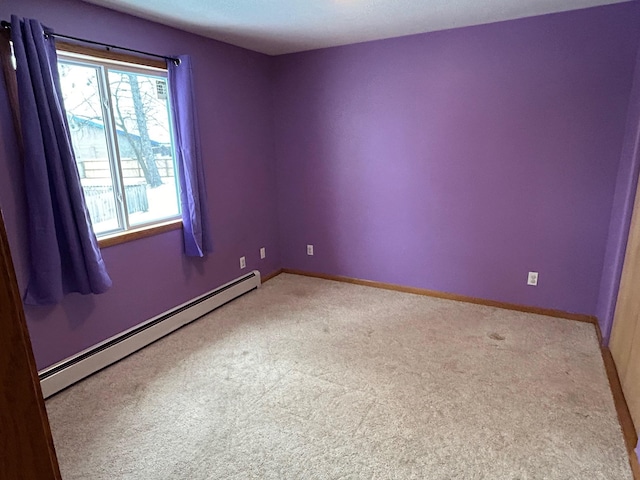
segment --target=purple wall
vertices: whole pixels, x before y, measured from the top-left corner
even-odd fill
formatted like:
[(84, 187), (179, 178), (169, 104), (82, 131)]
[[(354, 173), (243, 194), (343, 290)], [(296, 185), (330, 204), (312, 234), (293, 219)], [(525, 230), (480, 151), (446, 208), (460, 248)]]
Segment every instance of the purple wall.
[[(283, 267), (323, 272), (586, 314), (595, 314), (639, 35), (640, 4), (635, 2), (276, 57), (274, 94), (282, 257)], [(525, 286), (528, 270), (541, 272), (538, 287)], [(315, 244), (315, 257), (306, 256), (305, 244)]]
[(627, 125), (618, 173), (609, 230), (609, 235), (606, 250), (597, 307), (597, 316), (599, 320), (603, 337), (603, 344), (607, 345), (610, 338), (623, 265), (630, 224), (640, 169), (640, 51), (637, 59), (633, 85), (628, 110)]
[[(69, 295), (62, 304), (54, 308), (27, 308), (26, 313), (38, 367), (43, 368), (228, 281), (251, 269), (259, 269), (264, 275), (280, 267), (276, 206), (276, 186), (272, 123), (270, 57), (72, 0), (4, 0), (0, 5), (0, 18), (8, 19), (11, 13), (38, 19), (61, 33), (163, 54), (190, 54), (193, 60), (202, 145), (216, 251), (203, 261), (183, 257), (181, 231), (175, 231), (104, 249), (103, 256), (115, 286), (107, 294), (96, 296)], [(2, 83), (0, 90), (0, 172), (0, 205), (4, 211), (19, 282), (23, 289), (26, 282), (27, 243), (25, 236), (25, 209), (21, 173), (11, 120)], [(247, 256), (247, 270), (240, 271), (238, 261), (241, 255)], [(267, 249), (267, 260), (259, 260), (259, 249), (264, 245)]]

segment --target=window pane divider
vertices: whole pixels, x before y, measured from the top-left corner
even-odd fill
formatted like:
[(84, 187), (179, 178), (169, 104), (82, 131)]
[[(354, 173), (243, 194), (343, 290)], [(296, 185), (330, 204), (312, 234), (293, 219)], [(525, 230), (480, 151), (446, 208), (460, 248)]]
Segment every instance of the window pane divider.
[(113, 157), (110, 163), (112, 164), (114, 181), (114, 187), (117, 187), (118, 192), (116, 198), (117, 202), (119, 222), (125, 232), (131, 228), (129, 220), (126, 195), (120, 155), (119, 141), (115, 121), (114, 111), (111, 88), (108, 79), (109, 67), (102, 66), (102, 82), (104, 85), (104, 89), (105, 100), (108, 107), (107, 122), (109, 126), (105, 125), (105, 129), (109, 129), (110, 147), (110, 153)]

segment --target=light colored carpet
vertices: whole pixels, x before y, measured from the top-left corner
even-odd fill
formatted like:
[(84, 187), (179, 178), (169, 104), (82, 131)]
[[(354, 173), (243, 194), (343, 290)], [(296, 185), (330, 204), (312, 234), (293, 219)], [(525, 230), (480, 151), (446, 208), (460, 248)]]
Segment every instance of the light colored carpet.
[(571, 321), (310, 278), (282, 274), (254, 291), (46, 401), (64, 479), (489, 479), (632, 479), (621, 432), (592, 325)]

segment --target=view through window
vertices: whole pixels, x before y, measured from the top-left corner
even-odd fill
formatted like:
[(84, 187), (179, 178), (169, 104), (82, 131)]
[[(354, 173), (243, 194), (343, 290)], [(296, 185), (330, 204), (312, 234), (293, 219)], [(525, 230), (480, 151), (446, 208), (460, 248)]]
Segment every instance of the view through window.
[(178, 198), (170, 112), (168, 101), (166, 70), (100, 59), (81, 55), (59, 52), (58, 64), (63, 98), (82, 186), (95, 233), (100, 236), (158, 223), (179, 217), (180, 211)]

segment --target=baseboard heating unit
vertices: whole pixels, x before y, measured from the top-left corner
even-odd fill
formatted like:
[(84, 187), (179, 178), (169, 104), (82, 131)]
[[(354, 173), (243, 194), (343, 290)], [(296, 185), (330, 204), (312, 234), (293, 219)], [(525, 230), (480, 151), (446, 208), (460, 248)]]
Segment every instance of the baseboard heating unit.
[(261, 282), (260, 272), (255, 270), (250, 273), (189, 301), (171, 310), (144, 322), (39, 372), (39, 376), (43, 395), (46, 398), (90, 375), (114, 363), (236, 298), (260, 286)]

